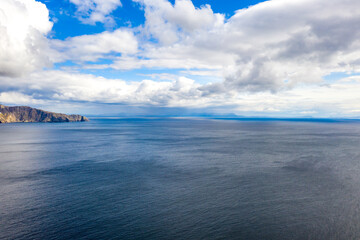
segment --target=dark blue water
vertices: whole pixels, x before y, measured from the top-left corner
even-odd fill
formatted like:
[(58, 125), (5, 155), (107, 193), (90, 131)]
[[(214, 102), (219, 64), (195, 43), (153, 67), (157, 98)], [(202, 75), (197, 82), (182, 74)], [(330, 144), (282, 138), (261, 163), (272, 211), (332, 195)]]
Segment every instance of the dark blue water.
[(319, 122), (245, 121), (180, 119), (140, 119), (94, 120), (88, 123), (30, 124), (0, 124), (0, 239), (302, 239), (360, 239), (360, 122)]

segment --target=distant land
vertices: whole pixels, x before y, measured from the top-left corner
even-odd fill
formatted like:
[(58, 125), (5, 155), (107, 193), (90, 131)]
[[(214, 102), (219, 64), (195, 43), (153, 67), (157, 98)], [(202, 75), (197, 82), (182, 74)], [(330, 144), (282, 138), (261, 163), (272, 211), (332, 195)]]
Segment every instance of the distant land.
[(77, 122), (90, 121), (86, 117), (79, 115), (69, 115), (58, 113), (50, 112), (26, 106), (15, 106), (11, 107), (0, 105), (0, 123), (4, 123), (27, 122)]

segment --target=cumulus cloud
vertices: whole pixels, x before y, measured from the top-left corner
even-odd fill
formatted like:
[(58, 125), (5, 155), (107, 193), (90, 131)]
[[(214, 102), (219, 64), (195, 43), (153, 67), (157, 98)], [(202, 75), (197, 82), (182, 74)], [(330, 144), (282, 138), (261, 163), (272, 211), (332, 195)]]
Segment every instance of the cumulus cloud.
[(78, 19), (82, 22), (86, 24), (94, 24), (98, 22), (103, 23), (110, 24), (114, 24), (114, 20), (110, 14), (112, 12), (122, 5), (120, 0), (71, 0), (69, 1), (77, 6), (77, 13)]
[(24, 94), (20, 92), (10, 91), (8, 92), (1, 92), (0, 95), (0, 102), (3, 104), (13, 104), (22, 105), (37, 104), (41, 104), (45, 103), (45, 101), (41, 99), (35, 99), (30, 95)]
[[(70, 73), (62, 71), (39, 71), (13, 81), (9, 76), (41, 68), (46, 63), (47, 33), (51, 28), (46, 7), (32, 0), (2, 0), (0, 4), (0, 19), (0, 44), (0, 88), (4, 91), (1, 99), (13, 97), (17, 93), (24, 98), (64, 101), (79, 101), (167, 107), (231, 107), (235, 113), (247, 113), (253, 115), (264, 113), (278, 114), (282, 112), (320, 115), (325, 113), (329, 116), (339, 114), (358, 114), (360, 107), (357, 95), (360, 90), (359, 82), (351, 78), (324, 85), (324, 76), (334, 72), (360, 73), (360, 30), (354, 27), (360, 25), (360, 2), (353, 0), (270, 0), (238, 11), (227, 20), (223, 14), (214, 13), (209, 4), (196, 8), (190, 0), (175, 0), (174, 5), (166, 0), (133, 0), (142, 5), (146, 20), (143, 26), (135, 28), (121, 28), (111, 32), (107, 31), (98, 34), (77, 36), (63, 40), (51, 40), (50, 48), (58, 53), (53, 60), (59, 62), (68, 60), (78, 63), (81, 70), (92, 68), (96, 69), (109, 68), (124, 71), (136, 69), (157, 69), (156, 73), (141, 81), (127, 81), (119, 79), (108, 79), (88, 74)], [(110, 13), (121, 5), (121, 1), (81, 1), (71, 0), (78, 8), (79, 17), (86, 23), (111, 22)], [(201, 84), (195, 81), (196, 77), (215, 76), (222, 81)], [(177, 69), (176, 73), (168, 74), (168, 69)], [(14, 20), (16, 15), (21, 15), (19, 23)], [(15, 30), (17, 22), (23, 31)], [(30, 12), (37, 17), (29, 17)]]
[(52, 28), (52, 24), (49, 20), (49, 13), (45, 5), (34, 0), (0, 0), (0, 76), (18, 76), (49, 65), (50, 61), (48, 57), (48, 41), (46, 36)]
[(215, 27), (224, 21), (224, 15), (220, 14), (214, 14), (210, 6), (211, 5), (205, 5), (200, 8), (195, 8), (191, 0), (176, 0), (173, 6), (168, 0), (134, 0), (144, 5), (146, 18), (145, 29), (147, 34), (157, 39), (164, 44), (171, 44), (176, 42), (186, 33), (191, 33), (195, 31), (204, 31)]
[(25, 94), (30, 92), (33, 98), (72, 101), (79, 101), (128, 104), (133, 105), (140, 105), (177, 106), (182, 101), (188, 101), (190, 105), (192, 100), (200, 97), (200, 93), (197, 89), (199, 85), (192, 80), (184, 77), (180, 77), (172, 81), (157, 81), (145, 79), (139, 82), (135, 81), (128, 82), (121, 79), (108, 79), (89, 74), (69, 73), (62, 71), (43, 71), (34, 73), (24, 78), (19, 78), (16, 83), (8, 84), (9, 78), (0, 78), (0, 88), (9, 87)]
[[(112, 33), (106, 33), (90, 36), (79, 36), (56, 44), (63, 49), (62, 53), (70, 59), (82, 58), (89, 61), (92, 56), (96, 59), (111, 51), (120, 52), (126, 48), (131, 50), (120, 56), (110, 56), (112, 64), (85, 66), (89, 68), (112, 68), (120, 70), (128, 70), (144, 68), (202, 70), (217, 70), (223, 72), (224, 79), (222, 83), (209, 85), (203, 88), (207, 95), (219, 91), (224, 92), (235, 89), (240, 92), (248, 92), (269, 91), (273, 93), (303, 84), (323, 82), (323, 77), (333, 72), (359, 72), (360, 31), (351, 27), (360, 24), (360, 6), (355, 0), (326, 0), (296, 0), (292, 1), (276, 0), (263, 2), (245, 9), (238, 10), (233, 16), (226, 20), (223, 14), (214, 13), (208, 4), (197, 9), (190, 0), (177, 0), (172, 4), (166, 0), (133, 0), (143, 5), (146, 19), (144, 26), (138, 29), (119, 30)], [(126, 43), (137, 43), (131, 46), (127, 46)], [(117, 44), (121, 49), (113, 49)], [(104, 40), (111, 37), (111, 41)]]
[(210, 95), (204, 94), (204, 86), (189, 78), (181, 77), (174, 80), (164, 81), (145, 80), (139, 81), (125, 81), (121, 79), (107, 79), (89, 74), (67, 73), (60, 71), (44, 71), (33, 73), (26, 77), (18, 78), (17, 83), (9, 86), (7, 77), (0, 77), (0, 88), (7, 85), (12, 90), (0, 92), (0, 102), (12, 104), (37, 104), (46, 105), (76, 102), (122, 104), (128, 106), (167, 107), (182, 107), (193, 109), (217, 108), (241, 115), (260, 116), (273, 116), (282, 117), (310, 115), (314, 117), (331, 117), (346, 116), (351, 117), (360, 115), (360, 98), (358, 94), (360, 90), (360, 82), (359, 77), (349, 77), (329, 85), (320, 85), (304, 86), (282, 91), (275, 94), (269, 92), (241, 93), (234, 90), (226, 93), (214, 93)]
[(133, 54), (137, 53), (138, 47), (138, 43), (136, 38), (131, 30), (127, 29), (118, 29), (112, 32), (104, 32), (97, 34), (89, 35), (85, 35), (69, 38), (63, 41), (61, 40), (51, 40), (51, 46), (59, 52), (56, 61), (72, 60), (79, 61), (95, 61), (99, 58), (104, 58), (106, 54), (113, 53), (120, 53), (124, 55)]
[(359, 10), (360, 4), (356, 1), (348, 1), (333, 0), (329, 1), (317, 0), (313, 1), (303, 0), (288, 1), (282, 0), (272, 0), (238, 11), (226, 24), (227, 29), (224, 33), (230, 43), (237, 38), (239, 43), (229, 45), (230, 49), (239, 55), (235, 65), (229, 67), (225, 83), (231, 87), (255, 91), (270, 90), (274, 91), (301, 83), (316, 82), (322, 81), (322, 77), (332, 72), (341, 71), (358, 71), (359, 66), (355, 62), (359, 59), (354, 56), (354, 52), (359, 52), (359, 38), (360, 32), (351, 27), (360, 24)]
[(118, 69), (127, 69), (158, 66), (165, 68), (204, 69), (223, 69), (224, 79), (222, 86), (211, 86), (211, 90), (221, 90), (234, 89), (253, 92), (262, 91), (268, 91), (275, 92), (302, 84), (322, 82), (324, 77), (332, 72), (359, 72), (360, 31), (352, 27), (360, 24), (360, 3), (353, 0), (332, 0), (328, 1), (320, 0), (296, 0), (292, 1), (282, 0), (267, 1), (236, 12), (233, 16), (226, 20), (223, 15), (214, 13), (208, 5), (196, 9), (190, 0), (176, 0), (174, 4), (164, 0), (135, 0), (144, 5), (146, 21), (144, 27), (144, 33), (159, 41), (154, 44), (144, 44), (143, 59), (133, 58), (118, 58), (111, 67)]
[[(205, 5), (200, 8), (196, 8), (190, 0), (178, 0), (173, 4), (166, 0), (134, 0), (144, 6), (146, 20), (144, 26), (134, 29), (128, 30), (136, 33), (136, 37), (140, 48), (136, 54), (129, 54), (116, 57), (110, 56), (114, 64), (100, 65), (93, 65), (94, 68), (113, 68), (119, 70), (128, 70), (146, 68), (195, 69), (222, 69), (226, 66), (234, 63), (237, 55), (231, 52), (223, 51), (220, 45), (225, 43), (221, 43), (211, 44), (212, 40), (208, 36), (223, 29), (225, 20), (224, 15), (213, 12), (209, 5)], [(65, 41), (64, 46), (69, 45)], [(80, 43), (75, 45), (82, 47)]]
[[(269, 91), (273, 93), (303, 84), (323, 82), (323, 77), (333, 72), (360, 72), (359, 57), (360, 43), (359, 39), (360, 31), (351, 27), (360, 24), (359, 4), (352, 0), (343, 1), (337, 0), (326, 1), (322, 0), (296, 0), (292, 1), (280, 0), (267, 1), (238, 11), (227, 20), (222, 14), (214, 13), (208, 4), (197, 9), (190, 0), (177, 0), (172, 4), (166, 0), (134, 0), (144, 6), (146, 21), (143, 27), (136, 30), (139, 47), (138, 52), (115, 57), (111, 56), (112, 64), (86, 66), (96, 68), (112, 68), (120, 70), (128, 70), (146, 68), (154, 68), (198, 70), (217, 70), (223, 72), (224, 79), (222, 83), (207, 86), (207, 94), (218, 91), (236, 90), (242, 92), (248, 92)], [(71, 45), (83, 47), (74, 41)]]

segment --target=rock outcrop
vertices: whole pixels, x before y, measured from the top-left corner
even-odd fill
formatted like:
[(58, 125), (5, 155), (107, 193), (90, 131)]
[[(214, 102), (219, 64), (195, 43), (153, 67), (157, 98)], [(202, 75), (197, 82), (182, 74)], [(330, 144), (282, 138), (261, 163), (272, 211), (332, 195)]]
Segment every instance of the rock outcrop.
[(0, 123), (26, 122), (76, 122), (89, 121), (86, 117), (79, 115), (68, 115), (59, 113), (55, 113), (29, 107), (25, 106), (17, 106), (11, 107), (0, 105)]

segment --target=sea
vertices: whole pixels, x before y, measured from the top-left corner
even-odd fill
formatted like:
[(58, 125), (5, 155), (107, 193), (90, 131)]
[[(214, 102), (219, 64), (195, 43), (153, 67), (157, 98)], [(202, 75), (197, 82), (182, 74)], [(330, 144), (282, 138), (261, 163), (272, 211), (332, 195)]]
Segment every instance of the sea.
[(230, 239), (259, 240), (314, 239), (325, 240), (338, 239), (351, 240), (360, 239), (360, 121), (324, 120), (224, 119), (180, 118), (137, 118), (133, 119), (93, 119), (89, 122), (75, 123), (17, 123), (0, 125), (0, 239), (45, 239), (136, 239), (172, 240), (177, 239)]

